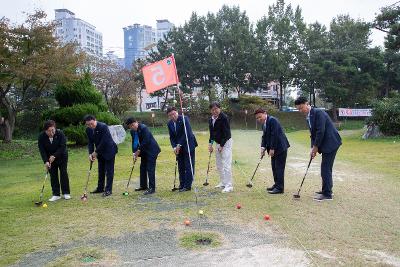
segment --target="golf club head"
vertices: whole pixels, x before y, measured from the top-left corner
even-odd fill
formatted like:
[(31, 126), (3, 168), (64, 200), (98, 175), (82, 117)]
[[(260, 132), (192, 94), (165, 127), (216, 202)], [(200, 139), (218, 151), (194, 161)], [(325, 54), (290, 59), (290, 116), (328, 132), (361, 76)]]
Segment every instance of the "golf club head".
[(300, 195), (298, 194), (293, 194), (293, 199), (300, 199)]
[(170, 190), (173, 191), (173, 192), (178, 190), (179, 189), (175, 187)]
[(87, 195), (85, 192), (81, 197), (82, 202), (83, 201), (87, 201)]
[(208, 186), (210, 184), (208, 182), (204, 182), (203, 185), (204, 186)]
[(123, 192), (124, 197), (125, 196), (128, 196), (129, 194), (129, 192), (125, 191), (127, 192)]
[(36, 207), (37, 206), (41, 206), (43, 203), (43, 201), (37, 201), (39, 202), (35, 202)]
[(245, 185), (249, 188), (252, 188), (253, 186), (253, 184), (251, 182)]

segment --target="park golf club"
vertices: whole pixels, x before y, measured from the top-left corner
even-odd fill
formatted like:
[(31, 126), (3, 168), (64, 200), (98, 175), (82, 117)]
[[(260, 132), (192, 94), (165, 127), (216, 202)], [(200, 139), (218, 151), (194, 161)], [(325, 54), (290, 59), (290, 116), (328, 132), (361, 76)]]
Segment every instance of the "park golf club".
[(93, 165), (93, 161), (90, 161), (90, 166), (88, 172), (86, 183), (84, 191), (84, 193), (81, 197), (82, 202), (83, 201), (87, 201), (87, 189), (90, 177), (91, 171)]
[(264, 156), (263, 154), (260, 158), (260, 159), (257, 165), (251, 178), (249, 181), (249, 183), (245, 185), (249, 188), (252, 188), (253, 187), (253, 183), (252, 182), (254, 178), (260, 164)]
[(43, 203), (43, 196), (45, 184), (47, 180), (49, 172), (47, 169), (45, 176), (42, 187), (40, 195), (39, 200), (38, 202), (35, 202), (36, 207), (37, 206), (41, 206)]
[(207, 186), (210, 184), (208, 183), (209, 173), (210, 166), (211, 156), (212, 152), (209, 153), (208, 166), (207, 171), (206, 180), (203, 184), (203, 186)]
[(133, 161), (133, 163), (130, 174), (129, 178), (127, 183), (126, 190), (123, 194), (124, 196), (128, 196), (129, 194), (128, 189), (132, 175), (135, 165), (136, 161), (136, 157)]
[(303, 178), (300, 186), (296, 195), (295, 193), (293, 196), (294, 199), (300, 199), (300, 191), (304, 182), (306, 176), (308, 172), (310, 165), (312, 161), (312, 157), (310, 157), (310, 158), (307, 169), (306, 170), (305, 174)]
[(175, 191), (179, 189), (180, 188), (176, 188), (176, 182), (177, 172), (178, 156), (176, 156), (175, 167), (175, 172), (174, 176), (175, 174), (174, 178), (173, 187), (171, 190), (171, 191)]

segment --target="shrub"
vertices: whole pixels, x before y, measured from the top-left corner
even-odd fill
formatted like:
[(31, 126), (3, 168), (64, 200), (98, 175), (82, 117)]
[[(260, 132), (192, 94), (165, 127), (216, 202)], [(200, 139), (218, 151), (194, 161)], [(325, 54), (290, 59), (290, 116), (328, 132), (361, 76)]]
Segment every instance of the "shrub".
[(83, 118), (86, 114), (91, 114), (95, 115), (97, 114), (99, 109), (96, 105), (90, 103), (86, 103), (84, 104), (79, 104), (69, 107), (64, 107), (54, 111), (50, 116), (53, 120), (55, 120), (58, 124), (66, 126), (73, 125), (77, 125), (81, 123)]
[(400, 135), (400, 95), (390, 98), (386, 98), (382, 100), (373, 103), (372, 116), (370, 121), (378, 125), (381, 132), (386, 135)]
[(58, 85), (55, 90), (55, 97), (61, 108), (62, 107), (68, 107), (77, 104), (87, 103), (91, 103), (95, 105), (104, 105), (103, 100), (102, 94), (98, 91), (92, 83), (89, 73), (85, 73), (82, 79), (77, 80), (73, 83), (69, 84)]
[(109, 112), (100, 112), (96, 115), (96, 120), (99, 121), (106, 123), (108, 125), (116, 125), (121, 124), (121, 121), (111, 113)]
[(78, 125), (74, 126), (69, 126), (64, 128), (63, 131), (66, 136), (68, 140), (68, 141), (75, 142), (76, 145), (86, 145), (88, 142), (86, 132), (86, 126), (82, 125)]

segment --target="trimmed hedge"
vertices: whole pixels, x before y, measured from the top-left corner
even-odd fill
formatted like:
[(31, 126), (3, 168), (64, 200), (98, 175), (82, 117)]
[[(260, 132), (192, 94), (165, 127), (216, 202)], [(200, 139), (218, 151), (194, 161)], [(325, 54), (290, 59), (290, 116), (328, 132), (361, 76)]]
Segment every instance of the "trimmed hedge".
[(70, 107), (64, 107), (54, 111), (52, 115), (50, 117), (54, 120), (59, 124), (61, 124), (65, 126), (70, 125), (77, 125), (81, 123), (82, 123), (83, 117), (87, 114), (97, 114), (99, 110), (97, 106), (93, 104), (89, 103), (84, 103), (86, 104), (80, 104), (74, 105)]
[(86, 130), (86, 126), (82, 125), (75, 125), (77, 126), (70, 125), (72, 126), (65, 127), (63, 130), (64, 133), (69, 141), (71, 141), (75, 142), (76, 145), (85, 145), (88, 143), (87, 136), (85, 130)]

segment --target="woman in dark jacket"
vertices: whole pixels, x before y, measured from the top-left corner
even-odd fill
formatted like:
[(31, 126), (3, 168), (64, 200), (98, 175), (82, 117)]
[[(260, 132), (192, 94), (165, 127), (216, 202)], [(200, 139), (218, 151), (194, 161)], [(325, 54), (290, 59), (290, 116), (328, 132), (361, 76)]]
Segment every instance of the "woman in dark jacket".
[[(54, 121), (50, 120), (44, 123), (43, 132), (39, 136), (38, 141), (38, 145), (41, 156), (46, 168), (50, 172), (52, 191), (53, 195), (48, 201), (55, 201), (61, 199), (60, 192), (60, 184), (61, 186), (61, 190), (64, 197), (67, 200), (71, 198), (70, 193), (69, 180), (67, 171), (68, 155), (66, 145), (66, 138), (61, 130), (56, 129), (56, 125)], [(60, 178), (59, 180), (58, 169), (60, 172)]]

